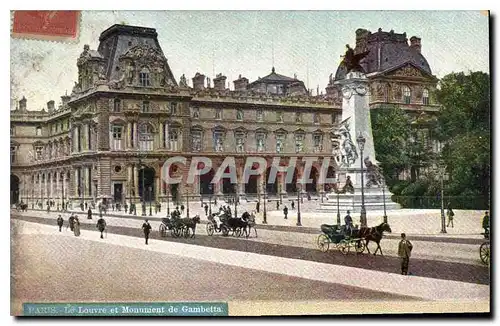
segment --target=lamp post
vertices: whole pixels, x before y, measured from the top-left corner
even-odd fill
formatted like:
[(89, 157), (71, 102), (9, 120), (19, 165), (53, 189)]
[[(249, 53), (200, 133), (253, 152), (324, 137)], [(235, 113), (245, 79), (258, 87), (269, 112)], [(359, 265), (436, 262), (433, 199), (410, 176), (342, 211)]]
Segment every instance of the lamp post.
[(209, 214), (211, 217), (212, 213), (211, 203), (212, 201), (212, 194), (213, 184), (209, 184), (209, 194), (210, 192), (209, 201)]
[(146, 216), (145, 198), (145, 183), (144, 170), (144, 166), (141, 162), (141, 160), (139, 160), (139, 164), (141, 165), (142, 177), (142, 191), (141, 195), (142, 203), (142, 216)]
[(263, 185), (263, 216), (263, 220), (262, 224), (267, 224), (267, 218), (266, 201), (266, 187), (267, 189), (265, 182)]
[(386, 206), (385, 189), (385, 179), (382, 179), (382, 183), (381, 183), (383, 195), (383, 206), (384, 210), (383, 221), (385, 223), (389, 222), (387, 220), (386, 210)]
[[(167, 194), (167, 217), (171, 216), (170, 215), (170, 211), (169, 202), (170, 191), (168, 191)], [(166, 184), (167, 189), (169, 190), (171, 189), (169, 189), (170, 187), (170, 186)]]
[(340, 228), (341, 222), (340, 210), (339, 201), (340, 189), (339, 191), (340, 184), (340, 180), (338, 176), (337, 178), (337, 186), (335, 190), (335, 191), (337, 195), (337, 226), (339, 226)]
[(442, 164), (439, 168), (439, 172), (441, 189), (441, 233), (447, 233), (446, 228), (445, 218), (444, 207), (444, 180), (446, 169), (447, 168), (443, 165)]
[(64, 175), (63, 173), (62, 184), (62, 210), (63, 212), (65, 211), (64, 207), (65, 209), (64, 194)]
[(237, 212), (237, 196), (235, 196), (234, 199), (234, 204), (235, 218), (236, 218), (238, 217)]
[(360, 152), (360, 160), (361, 172), (360, 170), (361, 176), (361, 208), (360, 219), (360, 223), (362, 227), (367, 227), (366, 214), (364, 199), (364, 181), (363, 160), (363, 153), (364, 147), (366, 140), (361, 133), (357, 138), (358, 148), (359, 146)]
[(302, 226), (301, 222), (301, 218), (300, 203), (302, 186), (303, 185), (299, 184), (299, 188), (297, 194), (297, 221), (296, 225), (298, 226)]
[(187, 189), (186, 192), (187, 192), (186, 197), (186, 215), (188, 219), (190, 217), (189, 210), (189, 189)]
[(149, 193), (149, 216), (152, 216), (152, 202), (151, 204), (152, 198), (152, 186), (150, 186), (148, 187)]

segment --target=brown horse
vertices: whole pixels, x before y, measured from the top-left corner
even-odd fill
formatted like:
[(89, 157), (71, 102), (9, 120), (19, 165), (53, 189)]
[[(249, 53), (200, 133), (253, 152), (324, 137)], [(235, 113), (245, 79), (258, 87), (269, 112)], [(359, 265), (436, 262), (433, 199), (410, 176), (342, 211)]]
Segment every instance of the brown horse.
[(193, 218), (184, 218), (180, 220), (180, 221), (183, 226), (184, 231), (185, 229), (185, 236), (187, 237), (189, 233), (189, 229), (192, 229), (191, 239), (195, 237), (195, 234), (196, 224), (200, 223), (200, 219), (199, 215), (197, 215)]
[(360, 238), (364, 238), (366, 242), (366, 248), (369, 254), (370, 251), (367, 244), (371, 241), (377, 242), (377, 248), (373, 255), (376, 255), (377, 251), (380, 250), (380, 254), (383, 255), (381, 247), (380, 242), (383, 236), (383, 232), (387, 232), (391, 233), (392, 231), (388, 223), (383, 222), (379, 225), (375, 227), (361, 227), (352, 237)]

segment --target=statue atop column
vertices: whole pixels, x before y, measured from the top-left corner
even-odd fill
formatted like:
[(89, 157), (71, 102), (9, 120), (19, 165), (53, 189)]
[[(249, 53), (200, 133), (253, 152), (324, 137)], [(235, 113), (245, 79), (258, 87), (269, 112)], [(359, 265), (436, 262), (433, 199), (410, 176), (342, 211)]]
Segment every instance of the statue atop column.
[(361, 67), (360, 62), (368, 53), (370, 51), (362, 52), (364, 53), (355, 54), (353, 49), (348, 45), (350, 44), (346, 44), (346, 52), (344, 56), (343, 62), (345, 67), (346, 67), (347, 72), (353, 71), (364, 72), (364, 69)]

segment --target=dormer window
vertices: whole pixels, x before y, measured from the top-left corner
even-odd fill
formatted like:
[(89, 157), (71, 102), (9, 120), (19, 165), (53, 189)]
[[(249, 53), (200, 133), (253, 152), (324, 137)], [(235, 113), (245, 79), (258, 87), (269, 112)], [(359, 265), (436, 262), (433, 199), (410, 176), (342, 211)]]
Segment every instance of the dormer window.
[(424, 106), (425, 105), (429, 105), (430, 101), (429, 100), (429, 91), (426, 87), (423, 91), (423, 98), (422, 98)]
[(150, 78), (150, 74), (148, 69), (146, 68), (144, 68), (140, 71), (139, 76), (139, 80), (140, 86), (146, 87), (151, 86)]

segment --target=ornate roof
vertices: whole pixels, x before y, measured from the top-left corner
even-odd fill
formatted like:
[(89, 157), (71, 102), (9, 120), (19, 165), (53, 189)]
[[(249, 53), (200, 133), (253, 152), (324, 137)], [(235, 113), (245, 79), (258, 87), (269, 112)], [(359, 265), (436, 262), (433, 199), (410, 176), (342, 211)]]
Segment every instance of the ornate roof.
[(295, 78), (288, 77), (283, 75), (277, 74), (274, 67), (272, 67), (272, 73), (264, 77), (258, 79), (250, 84), (251, 85), (255, 84), (256, 83), (278, 83), (276, 82), (283, 83), (289, 83), (296, 82), (300, 81)]

